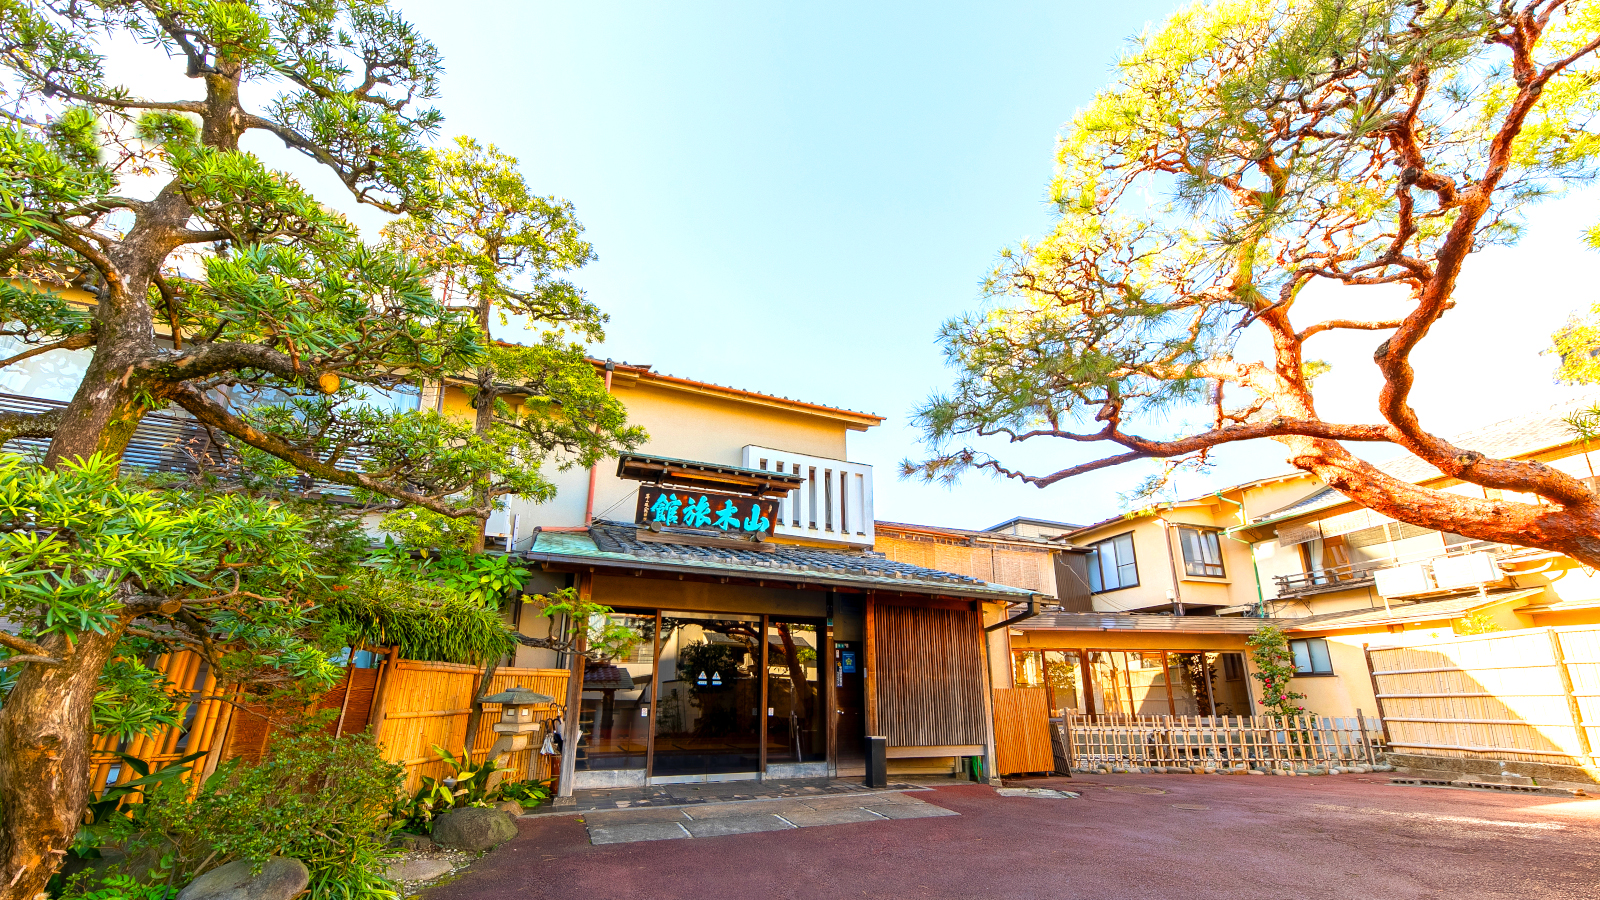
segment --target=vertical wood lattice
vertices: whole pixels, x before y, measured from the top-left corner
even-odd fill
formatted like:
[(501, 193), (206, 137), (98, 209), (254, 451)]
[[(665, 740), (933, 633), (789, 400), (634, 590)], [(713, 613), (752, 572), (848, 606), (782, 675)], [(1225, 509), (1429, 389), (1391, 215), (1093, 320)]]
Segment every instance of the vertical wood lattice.
[(993, 690), (996, 767), (998, 775), (1054, 771), (1054, 760), (1050, 736), (1046, 692), (1045, 688), (1011, 688)]
[(878, 733), (887, 737), (889, 748), (985, 744), (984, 698), (985, 682), (982, 664), (980, 619), (975, 611), (897, 606), (878, 602), (876, 608), (869, 663), (876, 676), (876, 725)]

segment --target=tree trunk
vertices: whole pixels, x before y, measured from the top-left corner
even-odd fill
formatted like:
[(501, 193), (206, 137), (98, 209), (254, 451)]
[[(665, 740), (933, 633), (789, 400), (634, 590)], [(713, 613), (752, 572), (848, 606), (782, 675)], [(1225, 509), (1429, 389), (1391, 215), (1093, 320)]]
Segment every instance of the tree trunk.
[(0, 900), (34, 900), (43, 896), (46, 884), (60, 865), (81, 823), (89, 793), (89, 750), (93, 701), (102, 669), (112, 657), (124, 626), (119, 622), (104, 636), (91, 630), (80, 632), (74, 645), (59, 633), (40, 643), (64, 662), (53, 666), (30, 663), (23, 669), (0, 711)]
[[(486, 369), (480, 375), (480, 380), (475, 400), (476, 406), (475, 410), (474, 433), (480, 436), (485, 435), (493, 425), (495, 402), (498, 396), (493, 384), (493, 374)], [(488, 516), (479, 519), (467, 551), (474, 554), (483, 552), (486, 544), (486, 532)], [(489, 487), (487, 483), (487, 475), (482, 475), (482, 485), (474, 491), (474, 505), (481, 509), (490, 505)]]

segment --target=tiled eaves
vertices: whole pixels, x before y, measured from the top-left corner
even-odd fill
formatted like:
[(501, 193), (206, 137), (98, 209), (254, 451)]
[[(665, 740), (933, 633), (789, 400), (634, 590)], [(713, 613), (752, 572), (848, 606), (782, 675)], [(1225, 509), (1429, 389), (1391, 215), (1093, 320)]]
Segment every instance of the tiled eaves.
[(633, 526), (609, 525), (595, 525), (586, 533), (540, 533), (531, 549), (521, 554), (526, 558), (552, 562), (599, 563), (623, 569), (644, 567), (659, 570), (731, 575), (927, 593), (1015, 600), (1033, 596), (1033, 591), (980, 581), (966, 576), (928, 569), (865, 554), (848, 554), (784, 545), (769, 552), (673, 544), (644, 543), (636, 539)]

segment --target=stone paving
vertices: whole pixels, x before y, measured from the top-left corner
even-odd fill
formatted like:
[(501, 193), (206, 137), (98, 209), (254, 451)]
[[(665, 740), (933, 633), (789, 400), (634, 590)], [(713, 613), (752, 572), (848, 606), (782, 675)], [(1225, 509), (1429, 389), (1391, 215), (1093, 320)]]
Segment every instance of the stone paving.
[(588, 812), (582, 816), (592, 845), (711, 837), (875, 821), (954, 816), (958, 813), (897, 792), (875, 792), (865, 790), (781, 799), (755, 799), (670, 807), (623, 808)]
[[(542, 808), (535, 815), (568, 815), (600, 810), (690, 806), (698, 804), (780, 799), (926, 789), (924, 783), (892, 782), (885, 788), (869, 788), (859, 779), (829, 778), (809, 778), (652, 785), (647, 787), (600, 790), (582, 790), (575, 792), (575, 805), (554, 805)], [(936, 783), (963, 783), (950, 779), (941, 779)]]

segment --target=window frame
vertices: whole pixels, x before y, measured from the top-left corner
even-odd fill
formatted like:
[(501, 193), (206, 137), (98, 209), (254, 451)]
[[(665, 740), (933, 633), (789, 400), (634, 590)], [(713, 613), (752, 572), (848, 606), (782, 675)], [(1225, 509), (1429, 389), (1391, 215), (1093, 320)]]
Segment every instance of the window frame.
[[(1307, 638), (1303, 639), (1291, 639), (1288, 644), (1292, 660), (1295, 656), (1296, 644), (1305, 646), (1309, 668), (1302, 669), (1297, 659), (1294, 660), (1295, 670), (1295, 677), (1329, 677), (1337, 675), (1333, 668), (1327, 640), (1323, 638)], [(1320, 671), (1316, 669), (1317, 660), (1316, 655), (1311, 649), (1313, 645), (1320, 645), (1322, 649), (1322, 656), (1326, 663), (1326, 671)]]
[[(1089, 571), (1090, 588), (1091, 594), (1103, 594), (1140, 586), (1140, 580), (1137, 562), (1137, 555), (1134, 538), (1134, 532), (1130, 530), (1086, 545), (1092, 556), (1092, 567)], [(1118, 572), (1119, 582), (1116, 587), (1105, 588), (1100, 547), (1123, 539), (1126, 537), (1130, 560), (1124, 565), (1119, 556), (1117, 564), (1114, 568)], [(1127, 584), (1120, 581), (1120, 571), (1125, 565), (1132, 567), (1133, 580)], [(1099, 588), (1094, 587), (1099, 583)]]
[[(1182, 557), (1185, 577), (1192, 578), (1223, 579), (1227, 577), (1225, 561), (1221, 543), (1221, 534), (1219, 530), (1192, 525), (1174, 524), (1178, 534), (1179, 550)], [(1203, 539), (1208, 537), (1215, 547), (1216, 559), (1215, 567), (1218, 571), (1214, 574), (1203, 571), (1199, 572), (1193, 571), (1192, 566), (1197, 566), (1203, 569), (1211, 566), (1203, 560), (1192, 562), (1189, 557), (1188, 547), (1184, 539), (1184, 531), (1194, 532)]]

